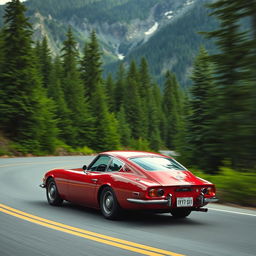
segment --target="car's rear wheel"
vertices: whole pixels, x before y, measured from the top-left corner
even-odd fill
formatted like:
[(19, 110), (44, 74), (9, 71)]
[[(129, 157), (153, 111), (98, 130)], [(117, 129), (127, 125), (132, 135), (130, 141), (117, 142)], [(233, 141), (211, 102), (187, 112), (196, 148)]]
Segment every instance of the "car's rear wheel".
[(63, 200), (60, 196), (58, 192), (56, 184), (54, 180), (52, 178), (48, 180), (46, 187), (46, 194), (48, 202), (51, 205), (58, 206), (62, 204)]
[(173, 217), (178, 218), (184, 218), (188, 216), (191, 212), (191, 210), (187, 208), (176, 208), (172, 210), (171, 209), (171, 213)]
[(105, 218), (110, 219), (117, 219), (119, 216), (120, 218), (121, 209), (119, 205), (115, 194), (112, 188), (109, 187), (105, 187), (102, 191), (100, 197), (100, 207), (101, 211)]

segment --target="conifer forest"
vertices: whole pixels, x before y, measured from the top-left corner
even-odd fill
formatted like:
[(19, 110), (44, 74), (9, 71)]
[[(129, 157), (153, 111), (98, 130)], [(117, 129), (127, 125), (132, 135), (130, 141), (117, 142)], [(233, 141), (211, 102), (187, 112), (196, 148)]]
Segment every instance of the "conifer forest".
[[(60, 56), (54, 56), (50, 51), (46, 36), (42, 41), (32, 42), (33, 28), (26, 14), (26, 6), (18, 0), (13, 0), (6, 5), (4, 15), (4, 23), (0, 31), (0, 136), (8, 142), (8, 148), (0, 144), (0, 154), (21, 155), (31, 154), (36, 155), (79, 153), (88, 154), (107, 150), (126, 149), (157, 151), (164, 149), (174, 150), (179, 156), (181, 162), (191, 167), (198, 168), (209, 174), (218, 174), (223, 166), (227, 166), (233, 170), (251, 175), (255, 173), (256, 163), (256, 2), (252, 0), (215, 1), (207, 6), (213, 19), (217, 19), (219, 24), (217, 30), (201, 32), (201, 36), (214, 41), (217, 50), (210, 54), (202, 45), (194, 62), (191, 74), (192, 85), (183, 89), (172, 70), (166, 72), (162, 86), (156, 83), (146, 59), (143, 55), (138, 63), (132, 60), (128, 63), (121, 62), (116, 72), (103, 77), (102, 55), (96, 32), (92, 31), (83, 48), (83, 52), (79, 52), (71, 26), (67, 29)], [(246, 19), (247, 28), (241, 25)]]

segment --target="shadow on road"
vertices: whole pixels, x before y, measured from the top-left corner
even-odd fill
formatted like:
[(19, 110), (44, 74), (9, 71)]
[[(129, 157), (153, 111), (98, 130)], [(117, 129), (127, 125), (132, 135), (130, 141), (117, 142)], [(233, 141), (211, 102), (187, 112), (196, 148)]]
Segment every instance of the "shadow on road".
[(82, 214), (86, 218), (102, 223), (117, 224), (124, 224), (144, 226), (154, 226), (169, 225), (174, 226), (190, 225), (188, 226), (195, 225), (206, 225), (206, 223), (202, 221), (198, 221), (198, 218), (193, 219), (193, 211), (189, 217), (182, 219), (173, 218), (170, 213), (160, 214), (156, 214), (147, 212), (133, 211), (124, 212), (119, 219), (114, 221), (105, 219), (101, 214), (100, 210), (93, 209), (67, 202), (64, 202), (62, 206), (58, 207), (54, 207), (49, 205), (46, 201), (30, 201), (29, 204), (38, 207), (46, 209), (51, 212), (54, 212), (54, 214), (65, 211), (65, 215), (70, 213), (70, 218), (74, 218), (77, 216), (81, 217)]

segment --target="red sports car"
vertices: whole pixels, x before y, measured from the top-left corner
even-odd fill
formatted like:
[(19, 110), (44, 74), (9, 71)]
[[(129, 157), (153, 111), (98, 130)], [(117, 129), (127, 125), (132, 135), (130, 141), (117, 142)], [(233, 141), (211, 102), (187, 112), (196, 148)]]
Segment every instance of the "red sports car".
[(101, 153), (95, 157), (89, 166), (73, 169), (54, 169), (47, 172), (44, 177), (41, 187), (46, 188), (46, 193), (47, 199), (50, 205), (60, 205), (64, 200), (91, 207), (100, 209), (102, 213), (106, 218), (111, 219), (117, 218), (122, 210), (150, 210), (158, 212), (170, 212), (174, 217), (183, 218), (187, 216), (193, 211), (207, 211), (207, 208), (201, 208), (211, 202), (215, 202), (218, 200), (215, 196), (215, 187), (212, 183), (195, 176), (173, 158), (163, 155), (154, 153), (134, 151), (110, 151)]

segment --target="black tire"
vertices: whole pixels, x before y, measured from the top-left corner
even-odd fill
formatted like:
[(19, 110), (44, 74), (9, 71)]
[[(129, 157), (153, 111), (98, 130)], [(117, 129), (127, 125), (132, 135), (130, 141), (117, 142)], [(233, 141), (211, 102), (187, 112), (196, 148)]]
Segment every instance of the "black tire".
[(174, 218), (186, 218), (191, 212), (191, 210), (187, 208), (176, 208), (172, 210), (171, 209), (171, 213)]
[(54, 180), (52, 178), (47, 181), (46, 189), (46, 193), (47, 199), (49, 204), (55, 206), (60, 206), (62, 204), (63, 200), (60, 196), (58, 192), (56, 184)]
[(100, 195), (100, 208), (102, 213), (105, 218), (114, 220), (119, 218), (121, 214), (121, 209), (119, 205), (115, 194), (112, 188), (110, 187), (105, 187), (102, 191)]

